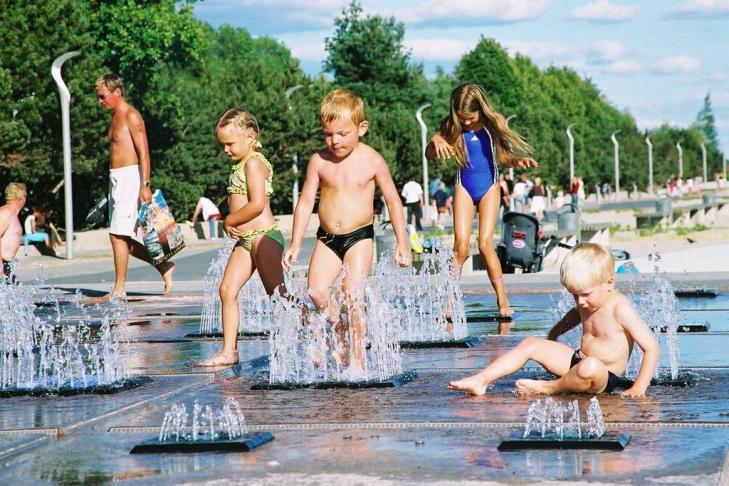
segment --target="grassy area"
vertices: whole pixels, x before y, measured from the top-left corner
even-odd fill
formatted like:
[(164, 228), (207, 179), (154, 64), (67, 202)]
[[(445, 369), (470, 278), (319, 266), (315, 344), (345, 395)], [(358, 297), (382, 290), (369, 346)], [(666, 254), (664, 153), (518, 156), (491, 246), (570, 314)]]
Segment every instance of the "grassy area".
[(710, 229), (706, 226), (701, 224), (697, 224), (692, 227), (680, 227), (675, 229), (676, 234), (681, 236), (685, 236), (691, 233), (703, 231)]

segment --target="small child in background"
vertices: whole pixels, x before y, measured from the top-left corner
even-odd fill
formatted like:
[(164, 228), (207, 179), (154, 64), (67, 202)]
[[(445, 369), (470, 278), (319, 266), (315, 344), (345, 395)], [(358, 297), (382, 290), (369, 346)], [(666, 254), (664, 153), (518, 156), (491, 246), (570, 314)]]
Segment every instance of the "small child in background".
[[(474, 395), (483, 395), (489, 385), (498, 379), (516, 372), (532, 359), (559, 378), (552, 380), (539, 380), (521, 379), (516, 382), (516, 392), (525, 394), (590, 393), (610, 393), (616, 386), (619, 378), (625, 371), (635, 342), (644, 352), (638, 375), (632, 387), (620, 394), (627, 397), (643, 397), (656, 369), (660, 352), (658, 343), (649, 327), (641, 318), (629, 299), (614, 288), (614, 259), (611, 253), (599, 245), (584, 242), (571, 250), (561, 266), (560, 275), (561, 284), (574, 296), (576, 305), (549, 331), (547, 339), (529, 336), (514, 348), (498, 357), (478, 374), (448, 383), (451, 390), (465, 391)], [(583, 327), (580, 349), (574, 350), (555, 339), (581, 323)]]
[(320, 312), (326, 311), (330, 304), (331, 288), (346, 265), (342, 283), (349, 325), (349, 347), (345, 343), (342, 322), (330, 314), (340, 310), (338, 306), (331, 308), (329, 319), (336, 325), (340, 348), (346, 350), (340, 361), (356, 373), (364, 373), (367, 324), (361, 314), (363, 284), (370, 271), (374, 251), (373, 204), (376, 186), (379, 186), (388, 210), (396, 237), (395, 260), (399, 266), (408, 266), (412, 259), (405, 227), (402, 204), (386, 162), (376, 150), (360, 141), (368, 129), (362, 98), (351, 90), (339, 89), (330, 92), (321, 103), (320, 118), (326, 148), (312, 155), (306, 168), (306, 178), (294, 214), (291, 246), (284, 252), (283, 265), (288, 270), (298, 257), (305, 231), (312, 213), (318, 189), (320, 192), (318, 212), (320, 224), (308, 271), (308, 287), (312, 301)]

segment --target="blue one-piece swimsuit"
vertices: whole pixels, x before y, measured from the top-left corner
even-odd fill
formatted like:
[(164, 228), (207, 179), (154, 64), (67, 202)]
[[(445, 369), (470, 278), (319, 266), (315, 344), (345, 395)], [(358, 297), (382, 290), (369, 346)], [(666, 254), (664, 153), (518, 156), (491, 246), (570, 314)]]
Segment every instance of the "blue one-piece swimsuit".
[(467, 156), (466, 167), (460, 168), (458, 173), (456, 182), (461, 184), (471, 197), (474, 204), (478, 204), (482, 198), (493, 185), (498, 175), (498, 170), (495, 161), (495, 152), (492, 139), (488, 131), (485, 127), (477, 131), (463, 131), (463, 138)]

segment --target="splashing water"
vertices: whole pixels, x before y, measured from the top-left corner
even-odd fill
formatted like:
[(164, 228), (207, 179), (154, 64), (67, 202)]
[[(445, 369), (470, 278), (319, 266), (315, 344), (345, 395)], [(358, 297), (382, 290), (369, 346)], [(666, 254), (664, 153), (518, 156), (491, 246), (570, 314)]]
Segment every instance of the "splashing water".
[[(116, 324), (125, 320), (129, 312), (125, 304), (117, 301), (106, 307), (95, 306), (93, 310), (85, 306), (79, 292), (75, 297), (75, 307), (81, 314), (70, 319), (56, 298), (50, 314), (37, 314), (35, 302), (39, 301), (39, 285), (10, 285), (0, 282), (0, 351), (2, 358), (0, 365), (0, 390), (9, 391), (57, 390), (63, 388), (83, 389), (112, 384), (130, 377), (124, 336)], [(101, 321), (97, 332), (92, 325), (94, 320)], [(72, 325), (62, 321), (73, 320)], [(45, 296), (46, 302), (52, 298)]]
[(529, 408), (523, 435), (524, 439), (534, 435), (544, 438), (564, 439), (601, 438), (605, 432), (605, 425), (602, 412), (597, 397), (593, 397), (589, 403), (586, 422), (581, 421), (578, 401), (574, 400), (567, 403), (560, 402), (550, 397), (533, 401)]
[(373, 287), (382, 301), (389, 302), (398, 314), (395, 321), (400, 324), (400, 341), (447, 342), (467, 338), (467, 328), (463, 296), (452, 268), (455, 264), (455, 256), (450, 248), (438, 246), (433, 253), (423, 254), (422, 265), (417, 273), (413, 267), (400, 268), (393, 264), (394, 258), (391, 252), (385, 253), (375, 267), (373, 282)]
[[(200, 334), (222, 333), (221, 302), (219, 296), (219, 290), (228, 260), (237, 240), (227, 237), (226, 243), (217, 253), (210, 266), (204, 280), (204, 297), (201, 317)], [(241, 332), (265, 332), (271, 329), (272, 309), (270, 300), (256, 271), (239, 293), (238, 298), (240, 313)]]
[(221, 409), (217, 410), (209, 405), (202, 406), (196, 399), (193, 405), (192, 423), (188, 425), (189, 414), (185, 404), (173, 404), (165, 414), (158, 436), (158, 442), (201, 441), (232, 440), (244, 436), (247, 432), (245, 420), (238, 401), (232, 398), (228, 398)]
[[(564, 288), (556, 302), (553, 302), (552, 308), (550, 309), (554, 323), (558, 323), (565, 315), (568, 312), (575, 307), (575, 301), (573, 295)], [(583, 329), (582, 324), (580, 324), (561, 335), (558, 340), (566, 344), (575, 350), (580, 349), (582, 333)]]
[[(399, 346), (398, 312), (387, 300), (383, 300), (372, 278), (364, 282), (362, 291), (352, 290), (350, 294), (361, 295), (360, 300), (348, 303), (349, 312), (340, 304), (345, 302), (340, 285), (333, 286), (329, 309), (321, 312), (310, 309), (303, 303), (308, 302), (308, 293), (304, 284), (287, 278), (285, 284), (289, 296), (282, 296), (277, 293), (272, 297), (274, 318), (270, 338), (270, 368), (269, 383), (274, 384), (308, 384), (320, 382), (343, 381), (351, 382), (377, 380), (385, 380), (402, 373), (402, 359)], [(356, 339), (351, 330), (349, 316), (359, 317), (364, 324), (365, 331), (362, 339)], [(363, 368), (359, 369), (355, 361), (357, 356), (363, 357)]]
[[(642, 318), (651, 328), (655, 334), (657, 340), (661, 345), (661, 364), (656, 371), (657, 376), (660, 369), (670, 369), (670, 375), (672, 379), (676, 379), (679, 371), (679, 362), (680, 352), (678, 344), (678, 328), (682, 323), (679, 311), (679, 303), (669, 275), (661, 269), (661, 255), (657, 252), (648, 255), (648, 260), (654, 262), (653, 275), (651, 283), (647, 289), (636, 297), (636, 306)], [(635, 346), (625, 375), (633, 379), (638, 373), (643, 354), (639, 347)]]

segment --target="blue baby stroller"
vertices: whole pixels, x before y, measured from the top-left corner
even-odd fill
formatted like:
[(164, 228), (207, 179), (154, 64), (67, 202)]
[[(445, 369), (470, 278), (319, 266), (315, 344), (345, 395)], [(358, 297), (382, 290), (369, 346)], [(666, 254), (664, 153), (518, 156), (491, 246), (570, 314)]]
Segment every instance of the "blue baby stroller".
[(539, 221), (532, 215), (516, 212), (507, 212), (503, 218), (503, 231), (502, 240), (496, 249), (503, 273), (514, 273), (515, 268), (521, 268), (524, 273), (536, 273), (541, 270), (543, 260), (547, 250), (547, 243), (542, 237)]

